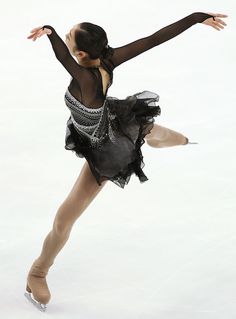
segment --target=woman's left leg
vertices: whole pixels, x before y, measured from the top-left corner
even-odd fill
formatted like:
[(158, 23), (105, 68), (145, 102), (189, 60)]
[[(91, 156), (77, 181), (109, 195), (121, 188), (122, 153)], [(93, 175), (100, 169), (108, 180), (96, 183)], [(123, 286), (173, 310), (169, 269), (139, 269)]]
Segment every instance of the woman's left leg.
[(165, 127), (154, 123), (154, 125), (150, 133), (145, 136), (145, 139), (148, 145), (149, 145), (156, 148), (168, 147), (180, 145), (184, 145), (188, 144), (188, 138), (186, 137), (182, 134), (178, 132)]

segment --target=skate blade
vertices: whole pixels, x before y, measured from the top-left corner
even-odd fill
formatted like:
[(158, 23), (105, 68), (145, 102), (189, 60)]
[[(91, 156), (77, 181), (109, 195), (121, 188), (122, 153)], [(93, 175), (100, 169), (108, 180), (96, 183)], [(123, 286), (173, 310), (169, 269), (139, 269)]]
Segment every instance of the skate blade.
[(47, 307), (45, 304), (42, 304), (35, 300), (31, 295), (32, 294), (26, 291), (24, 294), (24, 295), (34, 306), (40, 310), (40, 311), (45, 312)]
[(200, 143), (194, 142), (188, 142), (188, 144), (198, 144)]

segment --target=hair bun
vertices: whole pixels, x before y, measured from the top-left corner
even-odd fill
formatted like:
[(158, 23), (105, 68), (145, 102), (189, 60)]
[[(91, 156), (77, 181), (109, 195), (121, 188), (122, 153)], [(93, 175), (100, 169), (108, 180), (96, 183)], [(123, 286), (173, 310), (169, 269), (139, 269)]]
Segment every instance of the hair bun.
[(103, 48), (100, 54), (100, 56), (104, 57), (102, 58), (107, 58), (113, 54), (114, 53), (114, 49), (108, 45), (108, 42)]
[(102, 56), (106, 56), (107, 52), (108, 52), (109, 46), (107, 43), (103, 48), (101, 52), (101, 53)]

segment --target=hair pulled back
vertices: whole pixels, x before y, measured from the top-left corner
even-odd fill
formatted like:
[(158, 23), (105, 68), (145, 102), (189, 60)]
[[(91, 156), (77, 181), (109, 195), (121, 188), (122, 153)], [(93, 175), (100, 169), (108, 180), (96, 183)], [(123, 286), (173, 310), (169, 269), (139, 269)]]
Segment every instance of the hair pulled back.
[(113, 54), (113, 48), (108, 45), (108, 41), (106, 32), (103, 28), (95, 24), (88, 22), (84, 22), (80, 23), (80, 29), (75, 31), (75, 42), (78, 50), (86, 51), (91, 59), (96, 59), (102, 57), (102, 58), (106, 58)]

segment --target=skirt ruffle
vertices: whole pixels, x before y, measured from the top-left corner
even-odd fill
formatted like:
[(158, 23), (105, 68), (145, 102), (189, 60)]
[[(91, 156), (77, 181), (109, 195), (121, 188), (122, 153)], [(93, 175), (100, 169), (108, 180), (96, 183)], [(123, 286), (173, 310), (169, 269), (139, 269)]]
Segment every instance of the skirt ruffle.
[(102, 181), (108, 179), (117, 185), (122, 188), (129, 182), (132, 174), (136, 174), (142, 183), (148, 180), (147, 176), (143, 173), (144, 163), (141, 148), (145, 142), (144, 137), (149, 134), (154, 125), (155, 117), (161, 114), (161, 108), (155, 103), (159, 101), (159, 95), (148, 90), (128, 96), (126, 99), (119, 99), (115, 97), (107, 96), (105, 105), (106, 109), (107, 128), (101, 137), (101, 141), (99, 147), (92, 147), (89, 139), (84, 135), (77, 132), (70, 117), (67, 122), (65, 142), (65, 149), (75, 152), (77, 156), (86, 159), (95, 178), (98, 184), (101, 185)]

